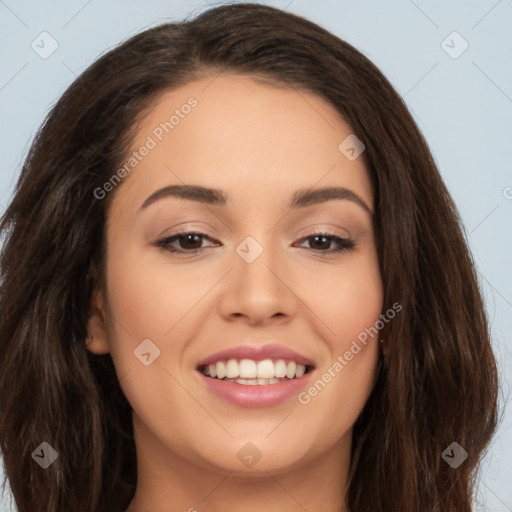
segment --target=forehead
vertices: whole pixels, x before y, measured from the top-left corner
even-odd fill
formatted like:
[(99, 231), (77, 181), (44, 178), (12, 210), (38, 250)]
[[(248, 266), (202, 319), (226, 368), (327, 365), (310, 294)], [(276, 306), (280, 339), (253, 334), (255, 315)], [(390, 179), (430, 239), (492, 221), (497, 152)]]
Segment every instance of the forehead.
[(276, 86), (256, 82), (251, 76), (222, 74), (203, 77), (180, 87), (160, 94), (139, 124), (129, 156), (136, 159), (119, 193), (127, 199), (144, 198), (157, 188), (171, 184), (200, 184), (226, 190), (229, 196), (239, 196), (244, 202), (259, 192), (267, 197), (270, 188), (286, 195), (299, 188), (334, 185), (352, 187), (371, 204), (372, 196), (370, 181), (362, 157), (350, 162), (340, 151), (339, 144), (351, 134), (351, 130), (331, 104), (313, 93), (283, 85)]

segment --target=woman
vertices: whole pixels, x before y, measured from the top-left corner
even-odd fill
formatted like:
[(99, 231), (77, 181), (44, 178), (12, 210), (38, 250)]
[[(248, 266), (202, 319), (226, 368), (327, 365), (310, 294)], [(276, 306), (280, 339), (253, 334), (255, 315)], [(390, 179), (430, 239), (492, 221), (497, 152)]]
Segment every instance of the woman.
[(456, 210), (422, 136), (401, 99), (378, 69), (353, 47), (303, 18), (264, 5), (240, 4), (214, 8), (187, 22), (161, 25), (137, 35), (99, 59), (71, 85), (49, 115), (31, 147), (12, 201), (2, 219), (0, 322), (0, 440), (7, 476), (19, 511), (110, 511), (217, 510), (470, 512), (478, 463), (496, 427), (497, 375), (482, 298)]

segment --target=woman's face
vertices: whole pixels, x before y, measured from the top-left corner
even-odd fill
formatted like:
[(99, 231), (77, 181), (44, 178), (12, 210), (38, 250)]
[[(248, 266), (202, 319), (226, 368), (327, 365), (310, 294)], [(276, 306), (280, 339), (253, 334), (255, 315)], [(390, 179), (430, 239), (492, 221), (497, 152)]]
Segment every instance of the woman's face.
[[(88, 349), (95, 353), (111, 353), (122, 388), (132, 407), (138, 458), (153, 467), (195, 467), (252, 474), (277, 473), (308, 466), (314, 459), (349, 453), (352, 427), (367, 400), (374, 381), (379, 351), (378, 336), (360, 336), (377, 322), (382, 308), (382, 288), (372, 223), (373, 195), (368, 173), (352, 138), (341, 144), (352, 132), (328, 103), (312, 94), (286, 87), (275, 88), (236, 74), (201, 79), (161, 96), (140, 125), (123, 173), (125, 181), (117, 186), (107, 222), (107, 297), (98, 296), (89, 328), (94, 338)], [(182, 187), (186, 197), (159, 191), (168, 187)], [(220, 381), (223, 372), (243, 382)], [(183, 230), (197, 234), (169, 239)], [(339, 190), (321, 195), (320, 190), (332, 187)]]

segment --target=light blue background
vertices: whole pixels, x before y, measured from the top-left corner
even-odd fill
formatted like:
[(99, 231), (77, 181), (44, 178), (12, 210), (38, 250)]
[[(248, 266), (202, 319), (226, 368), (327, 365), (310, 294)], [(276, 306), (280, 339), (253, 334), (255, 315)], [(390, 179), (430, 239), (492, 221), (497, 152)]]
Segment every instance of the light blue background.
[[(311, 19), (357, 47), (380, 68), (403, 97), (430, 145), (442, 174), (459, 208), (481, 277), (502, 376), (502, 407), (508, 402), (512, 377), (512, 276), (510, 264), (512, 260), (511, 214), (512, 206), (511, 140), (512, 126), (512, 0), (450, 1), (394, 0), (389, 2), (333, 0), (274, 0), (263, 3), (288, 10)], [(2, 51), (0, 61), (0, 213), (6, 207), (31, 139), (48, 111), (74, 78), (100, 55), (123, 40), (149, 26), (195, 14), (218, 2), (171, 0), (130, 1), (68, 0), (34, 1), (0, 0), (0, 38)], [(512, 456), (512, 411), (506, 407), (500, 429), (483, 464), (484, 470), (479, 492), (480, 501), (492, 512), (512, 512), (512, 479), (510, 471)], [(42, 31), (48, 31), (58, 43), (58, 48), (48, 59), (42, 59), (30, 46)], [(450, 58), (440, 43), (456, 30), (470, 46), (456, 59)], [(15, 512), (6, 503), (7, 495), (0, 504), (1, 512)], [(462, 48), (455, 38), (452, 44), (452, 52)]]

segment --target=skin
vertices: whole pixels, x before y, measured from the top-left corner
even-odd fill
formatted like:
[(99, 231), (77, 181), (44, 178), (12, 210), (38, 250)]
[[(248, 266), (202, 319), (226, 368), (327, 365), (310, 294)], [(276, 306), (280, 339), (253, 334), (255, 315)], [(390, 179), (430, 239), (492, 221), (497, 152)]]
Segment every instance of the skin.
[[(352, 132), (330, 104), (313, 94), (258, 83), (243, 75), (207, 76), (160, 96), (139, 126), (133, 149), (139, 148), (159, 124), (192, 96), (199, 102), (116, 188), (107, 224), (106, 295), (96, 292), (88, 328), (93, 340), (87, 349), (96, 354), (111, 353), (124, 393), (132, 406), (138, 469), (137, 492), (126, 512), (201, 511), (215, 512), (296, 511), (343, 511), (353, 425), (373, 388), (380, 344), (369, 336), (369, 343), (305, 406), (295, 396), (281, 404), (265, 408), (245, 408), (229, 404), (207, 390), (196, 371), (197, 363), (207, 355), (245, 343), (256, 345), (272, 342), (286, 346), (314, 360), (316, 380), (345, 352), (363, 329), (374, 325), (382, 311), (383, 294), (371, 214), (354, 201), (336, 199), (292, 211), (286, 207), (295, 190), (335, 186), (346, 187), (359, 196), (373, 213), (373, 191), (363, 157), (350, 162), (337, 147)], [(162, 186), (185, 183), (220, 188), (230, 197), (225, 206), (209, 205), (166, 196), (138, 212), (145, 199)], [(206, 234), (210, 239), (174, 241), (175, 249), (204, 248), (196, 255), (174, 254), (154, 245), (156, 241), (186, 228)], [(353, 249), (328, 255), (337, 243), (312, 239), (317, 228), (354, 241)], [(263, 253), (251, 264), (242, 259), (235, 249), (249, 235), (263, 247)], [(151, 339), (161, 354), (147, 367), (133, 353), (143, 339)], [(262, 455), (256, 465), (247, 468), (236, 455), (247, 442), (253, 443)]]

